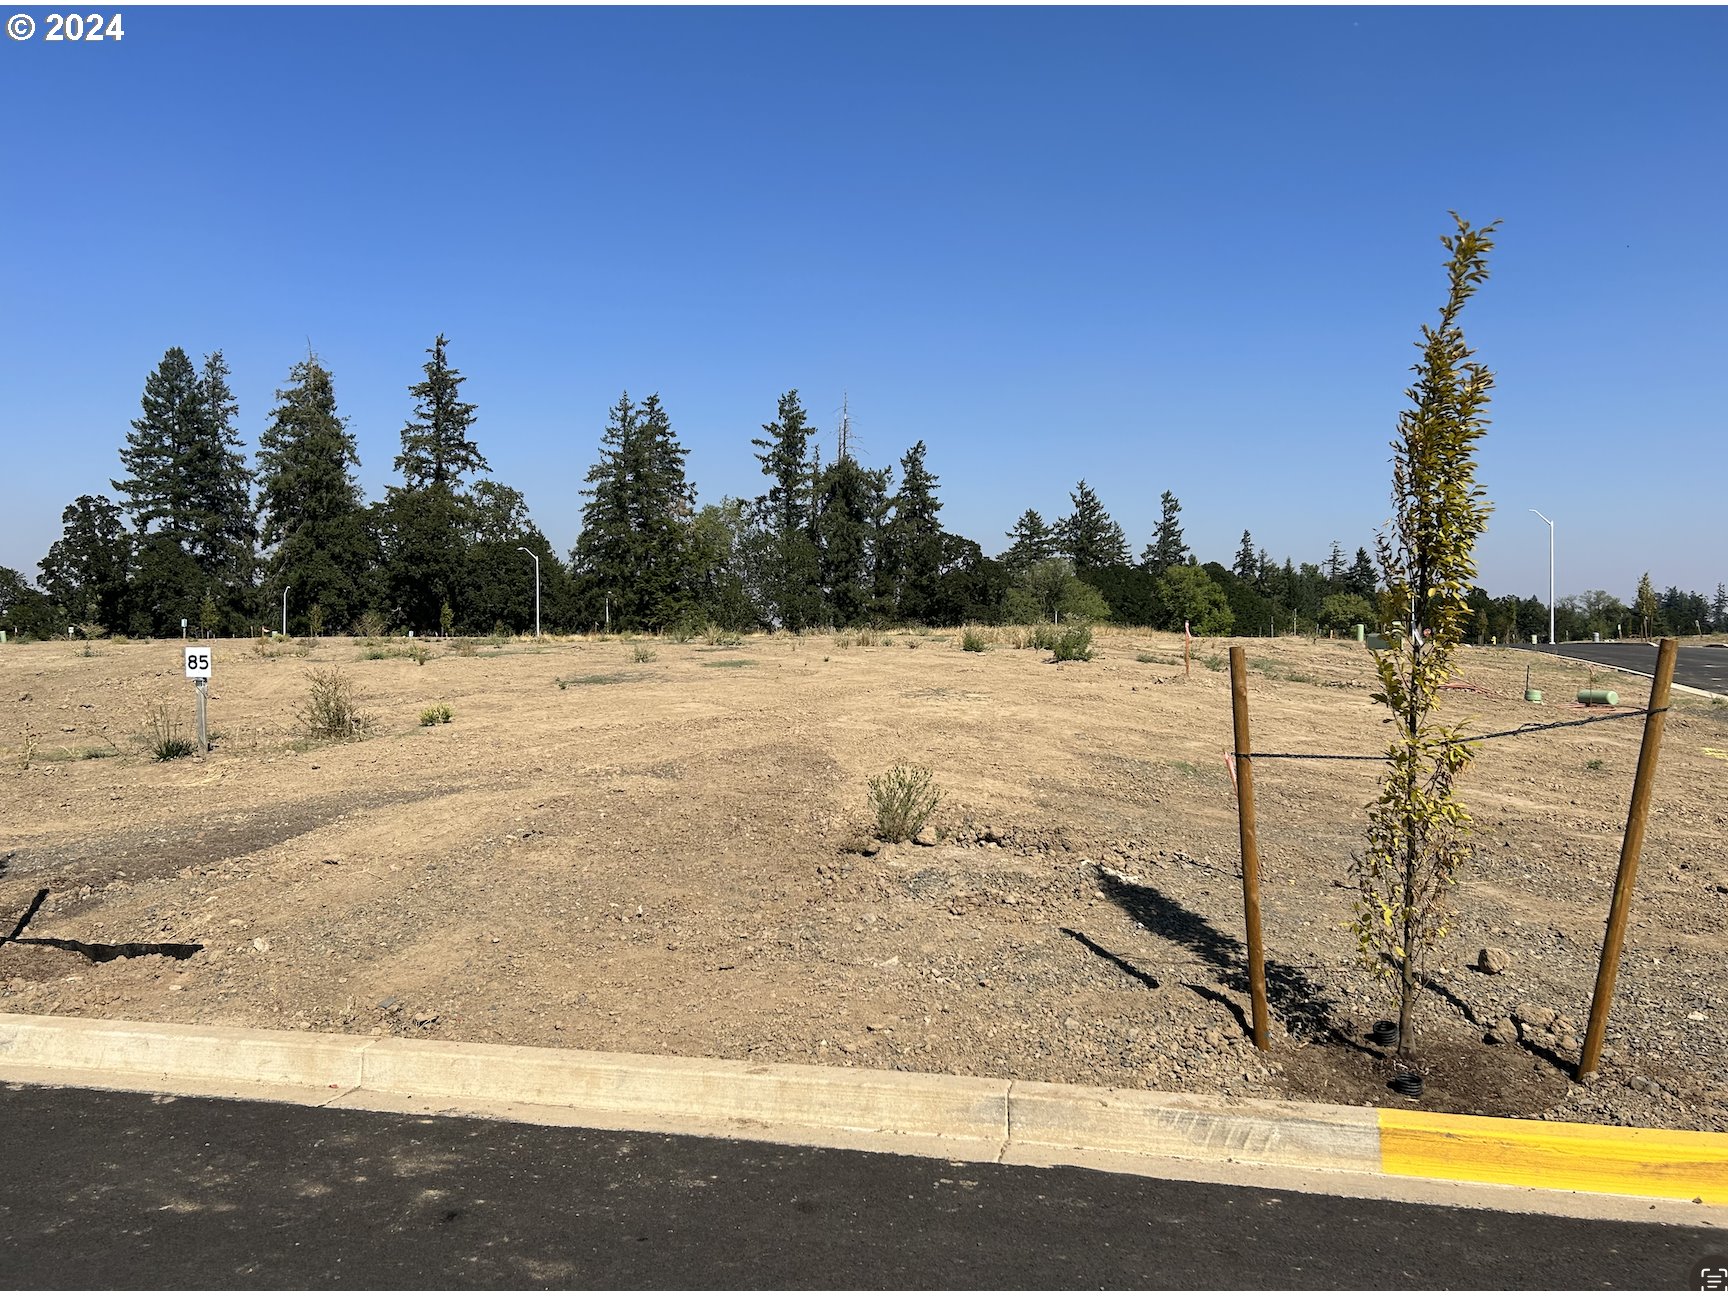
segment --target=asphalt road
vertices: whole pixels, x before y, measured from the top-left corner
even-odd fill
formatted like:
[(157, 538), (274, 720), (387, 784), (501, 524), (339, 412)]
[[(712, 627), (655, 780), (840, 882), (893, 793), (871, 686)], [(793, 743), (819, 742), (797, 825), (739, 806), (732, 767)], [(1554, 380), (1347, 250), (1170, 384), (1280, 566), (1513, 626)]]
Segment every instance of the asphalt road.
[[(1657, 645), (1644, 643), (1593, 643), (1566, 643), (1554, 646), (1514, 645), (1524, 649), (1638, 671), (1653, 676), (1657, 659)], [(1728, 696), (1728, 647), (1683, 647), (1677, 650), (1674, 683)], [(1612, 682), (1603, 682), (1602, 687), (1613, 688)]]
[(1119, 1176), (1084, 1170), (1026, 1168), (742, 1142), (104, 1092), (10, 1086), (0, 1090), (5, 1172), (0, 1191), (0, 1286), (38, 1288), (1197, 1288), (1677, 1288), (1704, 1256), (1728, 1253), (1728, 1230), (1487, 1212)]

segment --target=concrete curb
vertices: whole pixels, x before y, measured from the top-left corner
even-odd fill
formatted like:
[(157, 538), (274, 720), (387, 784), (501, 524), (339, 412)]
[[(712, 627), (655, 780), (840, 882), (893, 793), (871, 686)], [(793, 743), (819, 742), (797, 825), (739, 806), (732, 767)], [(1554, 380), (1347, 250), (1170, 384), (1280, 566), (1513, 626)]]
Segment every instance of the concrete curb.
[(1728, 1135), (1564, 1124), (924, 1074), (491, 1045), (0, 1014), (0, 1080), (254, 1097), (399, 1110), (531, 1108), (562, 1123), (657, 1130), (712, 1130), (775, 1141), (815, 1142), (1027, 1164), (1163, 1159), (1351, 1175), (1515, 1186), (1728, 1203)]

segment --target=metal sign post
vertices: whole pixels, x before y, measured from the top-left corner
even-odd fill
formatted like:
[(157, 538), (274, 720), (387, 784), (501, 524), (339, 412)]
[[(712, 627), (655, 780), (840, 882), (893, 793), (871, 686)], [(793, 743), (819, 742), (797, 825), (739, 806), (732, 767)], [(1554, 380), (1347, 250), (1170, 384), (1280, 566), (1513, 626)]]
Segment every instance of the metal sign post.
[(207, 718), (207, 688), (211, 672), (211, 649), (205, 646), (186, 646), (183, 650), (186, 676), (195, 681), (196, 693), (195, 713), (198, 750), (203, 754), (209, 751)]

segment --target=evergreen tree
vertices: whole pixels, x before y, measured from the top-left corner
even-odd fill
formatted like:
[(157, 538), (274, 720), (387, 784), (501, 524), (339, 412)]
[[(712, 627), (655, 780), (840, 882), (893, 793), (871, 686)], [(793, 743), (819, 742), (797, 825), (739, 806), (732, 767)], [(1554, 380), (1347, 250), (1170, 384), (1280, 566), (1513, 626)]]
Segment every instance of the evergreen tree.
[(1152, 541), (1143, 552), (1142, 563), (1156, 574), (1185, 563), (1188, 553), (1179, 519), (1181, 508), (1179, 500), (1167, 489), (1161, 496), (1161, 515)]
[(1056, 556), (1057, 538), (1036, 510), (1027, 508), (1007, 534), (1012, 542), (1008, 549), (1001, 555), (1000, 560), (1012, 574), (1017, 575), (1032, 565)]
[(1714, 630), (1720, 631), (1728, 627), (1728, 585), (1719, 581), (1711, 607), (1711, 623)]
[(446, 354), (447, 340), (441, 333), (426, 353), (432, 357), (422, 366), (426, 378), (408, 389), (415, 400), (415, 419), (406, 424), (401, 434), (402, 450), (394, 462), (409, 490), (431, 485), (447, 485), (453, 490), (459, 488), (462, 478), (471, 473), (489, 471), (489, 466), (469, 434), (476, 418), (476, 405), (460, 400), (460, 387), (467, 379), (449, 365)]
[(1343, 584), (1345, 593), (1372, 600), (1378, 588), (1378, 576), (1373, 562), (1366, 548), (1359, 547), (1353, 564), (1344, 575)]
[(876, 561), (882, 556), (880, 528), (887, 505), (889, 471), (864, 469), (849, 453), (838, 458), (822, 475), (817, 507), (816, 526), (820, 549), (819, 566), (829, 615), (836, 625), (855, 625), (882, 615), (879, 578), (885, 575)]
[(1121, 526), (1109, 517), (1098, 497), (1082, 479), (1070, 496), (1073, 512), (1058, 521), (1055, 528), (1059, 553), (1069, 559), (1077, 571), (1082, 572), (1129, 561), (1128, 545)]
[(207, 357), (201, 374), (179, 347), (171, 348), (145, 383), (141, 417), (134, 421), (119, 455), (128, 476), (113, 482), (145, 548), (134, 581), (143, 622), (132, 627), (150, 633), (177, 629), (180, 615), (191, 619), (198, 608), (186, 606), (192, 590), (218, 601), (220, 628), (236, 629), (247, 621), (255, 557), (250, 482), (235, 425), (236, 408), (228, 383), (228, 371), (220, 351)]
[(64, 632), (68, 625), (63, 610), (49, 596), (31, 586), (22, 573), (7, 567), (0, 567), (0, 626), (15, 639), (31, 638), (48, 639)]
[(695, 491), (685, 478), (686, 449), (679, 444), (656, 394), (637, 406), (624, 393), (613, 410), (601, 441), (600, 457), (587, 474), (582, 528), (571, 560), (592, 591), (609, 598), (613, 622), (625, 628), (660, 629), (675, 624), (691, 605), (690, 527)]
[(942, 506), (936, 495), (938, 479), (925, 468), (926, 445), (920, 440), (901, 460), (901, 485), (894, 499), (894, 518), (885, 541), (892, 554), (892, 567), (898, 583), (896, 607), (898, 619), (905, 621), (930, 621), (934, 616), (943, 563), (943, 531), (937, 517)]
[(1252, 583), (1257, 577), (1259, 568), (1250, 532), (1245, 528), (1232, 570), (1235, 576), (1241, 581)]
[(276, 391), (277, 405), (258, 443), (260, 538), (268, 552), (265, 581), (273, 599), (292, 587), (291, 622), (304, 622), (315, 605), (326, 625), (346, 628), (375, 602), (377, 594), (370, 584), (380, 556), (369, 528), (361, 489), (351, 470), (360, 466), (355, 439), (338, 413), (331, 374), (313, 355), (291, 367), (286, 387)]
[(756, 455), (771, 483), (767, 492), (754, 501), (754, 518), (768, 538), (761, 577), (768, 613), (784, 628), (797, 631), (815, 623), (821, 612), (821, 587), (815, 531), (813, 430), (795, 388), (780, 396), (775, 421), (762, 427), (767, 439), (753, 439), (752, 444), (764, 452)]
[(1329, 554), (1324, 567), (1324, 573), (1327, 581), (1336, 584), (1342, 580), (1346, 571), (1343, 549), (1340, 542), (1335, 539), (1331, 544)]
[(83, 495), (62, 512), (63, 536), (53, 544), (39, 566), (43, 591), (75, 622), (100, 625), (111, 630), (125, 630), (127, 623), (125, 614), (133, 542), (126, 530), (117, 505), (105, 496)]

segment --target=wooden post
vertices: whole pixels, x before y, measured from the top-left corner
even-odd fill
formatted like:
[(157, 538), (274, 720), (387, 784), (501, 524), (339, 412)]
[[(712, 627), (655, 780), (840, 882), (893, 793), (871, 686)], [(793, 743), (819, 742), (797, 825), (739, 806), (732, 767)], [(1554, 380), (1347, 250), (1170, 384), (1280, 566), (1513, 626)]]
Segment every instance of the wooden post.
[(1184, 630), (1184, 666), (1185, 680), (1190, 677), (1191, 636), (1189, 622), (1185, 621)]
[(1619, 864), (1583, 1048), (1577, 1074), (1580, 1079), (1596, 1070), (1603, 1044), (1645, 832), (1657, 761), (1664, 728), (1678, 646), (1677, 638), (1668, 637), (1661, 640)]
[(1252, 1010), (1252, 1036), (1255, 1046), (1263, 1052), (1269, 1048), (1267, 995), (1261, 927), (1257, 838), (1247, 703), (1245, 650), (1239, 646), (1229, 648), (1239, 824), (1249, 978)]

